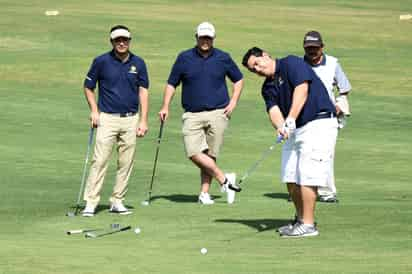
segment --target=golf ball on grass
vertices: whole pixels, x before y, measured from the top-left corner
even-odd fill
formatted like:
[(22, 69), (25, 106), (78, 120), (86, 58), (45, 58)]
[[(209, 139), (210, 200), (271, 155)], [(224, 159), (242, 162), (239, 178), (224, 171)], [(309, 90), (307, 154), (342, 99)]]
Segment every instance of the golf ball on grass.
[(200, 253), (204, 255), (207, 254), (208, 250), (205, 248), (201, 248), (200, 252), (202, 252)]
[(138, 226), (137, 229), (136, 227), (134, 231), (135, 233), (136, 234), (140, 234), (141, 232), (141, 230)]
[(147, 201), (143, 201), (142, 200), (141, 205), (146, 206), (150, 205), (149, 204), (149, 202)]

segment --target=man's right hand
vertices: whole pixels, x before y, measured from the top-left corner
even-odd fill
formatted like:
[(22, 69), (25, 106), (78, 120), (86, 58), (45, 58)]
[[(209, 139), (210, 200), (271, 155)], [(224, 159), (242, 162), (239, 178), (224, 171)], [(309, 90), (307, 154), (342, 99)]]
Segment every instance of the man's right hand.
[(99, 119), (100, 113), (98, 112), (91, 112), (89, 118), (91, 123), (91, 127), (96, 128), (99, 126)]
[(277, 131), (279, 136), (280, 134), (285, 140), (289, 138), (295, 132), (296, 128), (296, 124), (295, 119), (291, 118), (292, 117), (287, 117), (280, 129), (279, 127)]
[(169, 113), (169, 109), (166, 107), (162, 107), (158, 114), (161, 121), (166, 121), (167, 117), (168, 119)]

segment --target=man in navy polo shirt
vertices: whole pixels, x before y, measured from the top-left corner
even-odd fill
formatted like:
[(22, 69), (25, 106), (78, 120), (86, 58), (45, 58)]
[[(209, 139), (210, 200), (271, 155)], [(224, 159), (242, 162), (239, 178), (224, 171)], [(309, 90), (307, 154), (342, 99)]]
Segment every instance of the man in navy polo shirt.
[(315, 225), (315, 208), (318, 186), (325, 186), (330, 169), (330, 165), (336, 141), (337, 127), (336, 112), (325, 87), (310, 67), (303, 59), (295, 56), (289, 56), (278, 59), (273, 59), (261, 49), (253, 47), (245, 55), (242, 62), (250, 71), (267, 78), (262, 87), (262, 94), (270, 120), (277, 130), (277, 134), (282, 136), (286, 141), (283, 147), (282, 156), (282, 181), (287, 184), (288, 191), (292, 198), (296, 211), (296, 220), (293, 224), (284, 226), (278, 229), (282, 237), (300, 237), (317, 236), (319, 233)]
[[(218, 166), (216, 162), (223, 140), (224, 132), (228, 125), (228, 121), (238, 102), (243, 85), (243, 76), (230, 55), (225, 52), (213, 47), (215, 36), (215, 29), (213, 25), (207, 22), (203, 22), (197, 28), (195, 37), (197, 42), (195, 47), (182, 52), (178, 56), (172, 69), (164, 93), (163, 104), (159, 113), (160, 119), (165, 122), (169, 115), (169, 106), (177, 86), (182, 82), (182, 104), (184, 111), (182, 118), (184, 143), (187, 157), (200, 169), (201, 191), (199, 197), (199, 203), (210, 205), (214, 203), (209, 194), (209, 188), (213, 177), (217, 180), (222, 187), (222, 191), (227, 193), (227, 203), (234, 203), (235, 191), (240, 191), (235, 182), (235, 173), (224, 174)], [(233, 83), (233, 90), (231, 99), (229, 96), (226, 81), (226, 75)]]
[[(83, 216), (90, 217), (94, 215), (96, 207), (100, 200), (100, 195), (113, 146), (116, 144), (118, 154), (116, 182), (110, 200), (111, 206), (109, 211), (124, 215), (132, 213), (122, 204), (128, 189), (128, 182), (133, 166), (136, 142), (136, 137), (143, 137), (148, 129), (147, 117), (148, 109), (148, 93), (149, 81), (145, 61), (129, 51), (131, 36), (129, 28), (119, 25), (112, 28), (110, 32), (110, 40), (113, 50), (95, 58), (84, 82), (84, 92), (91, 111), (90, 116), (91, 126), (97, 128), (95, 149), (84, 197), (87, 205), (83, 211)], [(96, 103), (94, 91), (98, 83), (99, 90), (98, 102)]]

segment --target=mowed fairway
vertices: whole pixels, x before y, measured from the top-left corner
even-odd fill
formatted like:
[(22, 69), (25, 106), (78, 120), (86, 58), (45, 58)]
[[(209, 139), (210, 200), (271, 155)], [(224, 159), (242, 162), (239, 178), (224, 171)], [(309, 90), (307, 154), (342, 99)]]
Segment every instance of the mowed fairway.
[[(412, 273), (412, 177), (411, 172), (412, 82), (412, 20), (400, 21), (398, 15), (412, 13), (412, 1), (331, 1), (161, 1), (114, 0), (110, 1), (22, 1), (0, 0), (0, 189), (0, 273), (214, 273)], [(194, 45), (194, 28), (205, 19), (215, 24), (217, 31), (215, 46), (229, 52), (239, 65), (244, 51), (257, 44), (279, 58), (289, 54), (302, 55), (302, 35), (313, 28), (323, 33), (327, 53), (338, 57), (353, 86), (350, 98), (353, 114), (346, 128), (339, 133), (336, 155), (336, 173), (340, 204), (318, 204), (316, 216), (321, 236), (310, 239), (281, 239), (275, 231), (278, 226), (287, 222), (294, 213), (283, 186), (279, 184), (280, 147), (248, 178), (234, 205), (228, 205), (215, 183), (211, 192), (217, 203), (209, 207), (197, 204), (199, 186), (198, 171), (185, 157), (181, 137), (180, 87), (173, 101), (170, 120), (166, 124), (160, 151), (152, 204), (146, 208), (139, 204), (146, 199), (151, 176), (159, 126), (157, 115), (161, 102), (164, 85), (177, 53)], [(106, 179), (100, 210), (94, 218), (66, 217), (66, 213), (76, 202), (87, 145), (89, 111), (82, 92), (83, 80), (93, 58), (109, 49), (108, 32), (111, 26), (119, 23), (129, 26), (133, 34), (132, 51), (146, 59), (151, 82), (150, 131), (144, 139), (139, 139), (135, 165), (126, 202), (134, 211), (133, 215), (119, 217), (107, 213), (108, 200), (114, 180), (116, 161), (112, 161)], [(274, 141), (274, 132), (269, 124), (260, 93), (261, 79), (242, 68), (245, 78), (244, 93), (231, 121), (219, 163), (223, 169), (242, 175)], [(66, 236), (65, 230), (84, 228), (109, 228), (112, 222), (141, 228), (140, 235), (129, 231), (95, 239), (86, 239), (81, 235)], [(45, 10), (59, 10), (59, 16), (44, 16)], [(209, 249), (206, 255), (199, 253), (202, 247)]]

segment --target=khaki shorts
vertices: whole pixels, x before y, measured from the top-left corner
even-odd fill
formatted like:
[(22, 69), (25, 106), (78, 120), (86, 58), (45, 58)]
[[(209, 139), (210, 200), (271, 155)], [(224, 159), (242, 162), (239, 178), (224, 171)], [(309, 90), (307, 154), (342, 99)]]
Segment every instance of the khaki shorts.
[(219, 154), (220, 148), (223, 142), (224, 133), (228, 125), (229, 120), (223, 109), (217, 109), (217, 110), (198, 112), (185, 112), (182, 116), (182, 121), (183, 125), (182, 130), (185, 149), (187, 157), (190, 157), (208, 150), (208, 154), (216, 158)]

